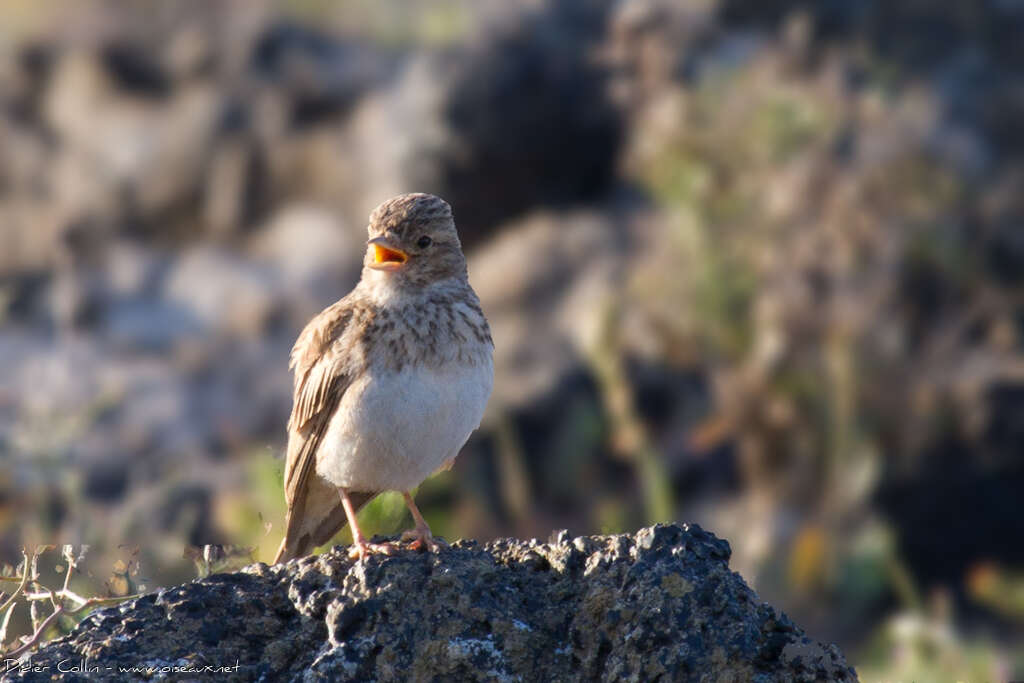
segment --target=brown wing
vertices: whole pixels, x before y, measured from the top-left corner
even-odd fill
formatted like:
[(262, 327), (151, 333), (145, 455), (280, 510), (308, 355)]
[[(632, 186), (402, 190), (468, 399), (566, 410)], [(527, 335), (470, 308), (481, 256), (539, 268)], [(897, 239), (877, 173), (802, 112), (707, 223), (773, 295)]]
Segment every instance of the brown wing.
[(345, 359), (333, 344), (344, 331), (352, 316), (343, 299), (322, 312), (309, 323), (300, 335), (291, 352), (290, 365), (295, 377), (293, 407), (288, 425), (289, 441), (284, 477), (286, 500), (291, 508), (301, 494), (310, 473), (315, 467), (315, 452), (338, 403), (351, 381), (345, 370)]
[[(336, 347), (335, 343), (353, 316), (344, 299), (315, 317), (301, 333), (291, 353), (291, 366), (295, 373), (295, 387), (292, 413), (288, 424), (289, 440), (284, 475), (284, 485), (287, 508), (285, 540), (281, 546), (307, 546), (309, 541), (301, 538), (317, 535), (314, 531), (324, 526), (326, 519), (310, 519), (306, 509), (307, 498), (313, 484), (317, 451), (337, 406), (352, 380), (346, 370), (346, 359)], [(339, 504), (324, 511), (318, 509), (324, 505), (317, 505), (316, 516), (336, 517), (341, 500), (335, 497)], [(342, 513), (337, 528), (345, 522)], [(279, 553), (279, 558), (293, 553)]]

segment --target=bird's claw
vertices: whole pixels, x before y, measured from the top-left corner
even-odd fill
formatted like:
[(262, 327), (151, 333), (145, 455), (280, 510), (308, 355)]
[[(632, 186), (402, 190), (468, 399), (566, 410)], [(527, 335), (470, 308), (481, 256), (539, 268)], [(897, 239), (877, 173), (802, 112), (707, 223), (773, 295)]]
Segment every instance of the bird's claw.
[(397, 548), (391, 543), (374, 543), (363, 541), (356, 541), (350, 546), (348, 554), (350, 559), (364, 559), (372, 554), (393, 555), (397, 552)]
[(447, 543), (440, 539), (433, 537), (429, 530), (425, 531), (416, 529), (404, 532), (401, 537), (401, 542), (409, 542), (410, 549), (417, 551), (425, 550), (432, 552), (438, 552), (441, 548), (448, 547)]

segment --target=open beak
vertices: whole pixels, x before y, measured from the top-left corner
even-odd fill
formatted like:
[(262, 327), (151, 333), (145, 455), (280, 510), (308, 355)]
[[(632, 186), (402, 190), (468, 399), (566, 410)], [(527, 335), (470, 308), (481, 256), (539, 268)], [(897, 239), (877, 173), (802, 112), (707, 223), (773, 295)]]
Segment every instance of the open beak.
[(401, 267), (408, 259), (408, 255), (403, 251), (393, 246), (384, 236), (369, 239), (368, 243), (373, 249), (373, 261), (368, 267), (379, 270), (395, 270)]

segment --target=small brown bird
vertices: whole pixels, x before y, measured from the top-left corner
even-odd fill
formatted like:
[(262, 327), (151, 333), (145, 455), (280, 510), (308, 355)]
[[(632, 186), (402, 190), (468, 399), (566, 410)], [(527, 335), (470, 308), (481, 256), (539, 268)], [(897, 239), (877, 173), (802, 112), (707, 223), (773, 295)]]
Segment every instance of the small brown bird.
[(393, 552), (392, 544), (368, 544), (357, 523), (356, 511), (383, 491), (402, 491), (416, 527), (402, 536), (418, 547), (435, 548), (432, 534), (409, 492), (442, 466), (451, 463), (481, 420), (493, 384), (493, 347), (489, 327), (476, 295), (468, 282), (467, 267), (448, 203), (430, 194), (405, 194), (384, 202), (370, 214), (368, 247), (360, 282), (349, 294), (314, 317), (299, 336), (291, 352), (291, 367), (294, 371), (294, 405), (288, 427), (288, 447), (284, 478), (287, 507), (286, 532), (274, 562), (280, 562), (304, 555), (329, 539), (348, 522), (354, 539), (353, 553), (361, 557), (370, 552)]

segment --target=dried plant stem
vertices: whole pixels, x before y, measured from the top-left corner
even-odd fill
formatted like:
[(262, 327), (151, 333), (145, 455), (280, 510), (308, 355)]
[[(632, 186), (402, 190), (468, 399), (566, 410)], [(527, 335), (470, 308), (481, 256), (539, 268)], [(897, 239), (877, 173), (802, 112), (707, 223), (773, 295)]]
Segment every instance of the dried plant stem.
[(62, 615), (73, 615), (85, 610), (100, 606), (115, 604), (140, 597), (140, 594), (126, 596), (103, 598), (93, 598), (85, 599), (72, 593), (63, 591), (52, 591), (48, 593), (32, 594), (25, 596), (31, 600), (40, 600), (50, 598), (55, 600), (63, 594), (68, 593), (62, 597), (69, 597), (75, 600), (81, 601), (78, 606), (70, 609), (66, 608), (62, 605), (57, 605), (52, 613), (38, 625), (33, 634), (23, 639), (23, 644), (5, 655), (8, 658), (16, 659), (37, 644), (47, 629)]
[(5, 657), (11, 659), (17, 659), (35, 645), (49, 627), (60, 615), (65, 613), (64, 607), (57, 607), (52, 614), (40, 623), (32, 635), (22, 640), (23, 644), (6, 654)]
[(17, 600), (24, 590), (29, 578), (29, 562), (27, 553), (23, 552), (24, 561), (22, 574), (18, 588), (14, 592), (0, 607), (0, 611), (4, 614), (2, 623), (0, 623), (0, 650), (2, 650), (6, 638), (8, 626)]
[(8, 608), (4, 614), (2, 622), (0, 622), (0, 651), (2, 651), (2, 644), (6, 639), (7, 632), (10, 620), (13, 613), (13, 605)]
[[(68, 588), (71, 577), (77, 565), (77, 560), (67, 546), (64, 555), (68, 562), (61, 590), (39, 590), (43, 587), (38, 582), (37, 563), (39, 552), (34, 552), (30, 560), (27, 552), (23, 552), (25, 569), (18, 590), (0, 606), (0, 612), (6, 611), (0, 624), (0, 652), (2, 652), (8, 623), (17, 599), (22, 597), (31, 603), (30, 611), (33, 625), (33, 633), (22, 638), (22, 644), (3, 654), (5, 658), (16, 659), (39, 643), (47, 630), (63, 615), (73, 615), (94, 607), (121, 603), (141, 596), (137, 595), (102, 598), (84, 598)], [(41, 618), (38, 603), (48, 599), (53, 606), (53, 611), (46, 618)], [(24, 591), (30, 580), (36, 590), (29, 592)], [(69, 600), (78, 605), (69, 609), (64, 603)]]
[(12, 607), (19, 596), (23, 593), (29, 578), (28, 567), (29, 563), (27, 553), (23, 553), (24, 561), (24, 568), (22, 577), (20, 579), (20, 584), (13, 594), (8, 598), (0, 608), (0, 612), (6, 610)]
[(525, 519), (529, 516), (532, 494), (528, 476), (524, 463), (523, 451), (513, 424), (507, 413), (500, 411), (495, 430), (497, 441), (498, 463), (501, 485), (500, 489), (503, 500), (516, 519)]
[(70, 590), (62, 590), (58, 591), (46, 591), (42, 592), (26, 593), (24, 597), (29, 601), (35, 601), (51, 599), (69, 599), (76, 602), (80, 605), (91, 604), (91, 605), (118, 604), (124, 601), (141, 597), (142, 593), (123, 596), (118, 596), (102, 598), (85, 598)]
[(590, 361), (596, 376), (617, 447), (632, 460), (639, 476), (644, 498), (647, 521), (651, 523), (668, 521), (674, 518), (675, 500), (662, 455), (654, 444), (635, 406), (624, 362), (620, 336), (622, 307), (621, 301), (614, 299), (607, 304), (604, 313), (599, 340), (591, 352)]

